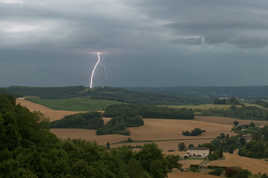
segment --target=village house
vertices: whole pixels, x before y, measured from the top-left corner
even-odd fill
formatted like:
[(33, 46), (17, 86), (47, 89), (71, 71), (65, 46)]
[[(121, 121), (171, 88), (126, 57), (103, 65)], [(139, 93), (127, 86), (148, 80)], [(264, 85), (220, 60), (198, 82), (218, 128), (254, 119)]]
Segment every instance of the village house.
[(208, 157), (210, 152), (208, 148), (202, 147), (193, 147), (195, 148), (191, 148), (185, 153), (184, 158), (206, 158)]

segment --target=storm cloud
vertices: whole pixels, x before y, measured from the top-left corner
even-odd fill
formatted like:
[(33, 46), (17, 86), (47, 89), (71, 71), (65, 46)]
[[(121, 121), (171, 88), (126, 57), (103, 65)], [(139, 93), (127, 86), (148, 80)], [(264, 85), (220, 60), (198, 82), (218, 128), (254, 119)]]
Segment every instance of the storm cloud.
[(98, 50), (106, 51), (104, 64), (97, 73), (97, 85), (125, 86), (152, 86), (213, 85), (268, 85), (267, 59), (268, 37), (268, 2), (263, 0), (170, 0), (166, 1), (160, 0), (137, 0), (133, 1), (115, 0), (15, 0), (0, 0), (0, 86), (19, 85), (39, 85), (43, 86), (54, 85), (88, 85), (88, 66), (95, 62), (95, 56), (88, 52)]

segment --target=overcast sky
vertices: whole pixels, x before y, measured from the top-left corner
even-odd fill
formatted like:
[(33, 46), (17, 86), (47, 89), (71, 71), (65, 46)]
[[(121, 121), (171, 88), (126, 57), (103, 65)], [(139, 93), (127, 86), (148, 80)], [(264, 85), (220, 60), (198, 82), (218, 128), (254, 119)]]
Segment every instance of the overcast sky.
[(0, 0), (0, 86), (20, 85), (43, 86), (88, 85), (89, 72), (96, 61), (94, 51), (104, 51), (102, 63), (97, 70), (95, 81), (95, 85), (118, 86), (228, 86), (255, 85), (268, 85), (268, 0), (262, 0), (113, 0)]

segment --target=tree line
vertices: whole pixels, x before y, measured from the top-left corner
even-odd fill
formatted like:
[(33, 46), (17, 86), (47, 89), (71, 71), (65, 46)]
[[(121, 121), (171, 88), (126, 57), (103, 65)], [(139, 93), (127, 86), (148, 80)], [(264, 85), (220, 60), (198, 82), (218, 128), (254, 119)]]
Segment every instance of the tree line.
[(227, 109), (211, 109), (200, 111), (202, 113), (200, 113), (201, 115), (212, 116), (219, 116), (237, 118), (247, 120), (268, 120), (268, 111), (258, 107), (254, 106), (234, 106), (234, 105)]
[(98, 112), (90, 112), (86, 113), (81, 113), (68, 116), (65, 116), (63, 119), (51, 122), (50, 125), (51, 128), (73, 128), (92, 129), (98, 129), (104, 127), (104, 122), (102, 118), (102, 114)]
[(126, 111), (124, 112), (112, 117), (112, 119), (105, 125), (104, 126), (103, 114), (98, 112), (93, 112), (74, 114), (75, 115), (66, 116), (61, 120), (54, 121), (50, 123), (49, 124), (50, 128), (74, 128), (89, 129), (93, 129), (97, 130), (96, 133), (98, 135), (115, 134), (130, 135), (129, 131), (126, 129), (129, 127), (138, 127), (144, 125), (144, 122), (142, 116), (141, 116), (136, 113), (130, 111), (128, 112)]
[(117, 105), (113, 105), (106, 107), (104, 115), (108, 117), (112, 117), (118, 115), (122, 113), (126, 114), (126, 115), (130, 113), (135, 113), (144, 117), (145, 118), (157, 118), (176, 119), (183, 119), (188, 120), (194, 119), (194, 114), (193, 110), (189, 109), (176, 109), (165, 107), (161, 107), (150, 105), (143, 105), (125, 104), (115, 104)]

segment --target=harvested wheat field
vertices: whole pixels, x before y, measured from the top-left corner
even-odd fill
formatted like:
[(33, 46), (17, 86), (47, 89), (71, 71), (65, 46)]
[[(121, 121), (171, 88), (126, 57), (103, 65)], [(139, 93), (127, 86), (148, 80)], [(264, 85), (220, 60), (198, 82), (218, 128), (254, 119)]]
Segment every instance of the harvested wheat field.
[[(125, 145), (142, 145), (146, 143), (155, 142), (164, 151), (173, 150), (177, 150), (177, 146), (179, 142), (183, 142), (186, 144), (194, 144), (196, 145), (209, 142), (221, 133), (227, 133), (232, 134), (230, 131), (232, 127), (231, 125), (227, 125), (212, 123), (198, 121), (188, 120), (174, 120), (148, 119), (144, 119), (144, 126), (140, 127), (133, 128), (129, 128), (132, 140), (139, 141), (139, 143), (126, 143), (111, 145), (115, 147)], [(97, 136), (95, 130), (73, 129), (52, 129), (51, 131), (59, 137), (64, 139), (69, 138), (84, 139), (90, 141), (95, 141), (100, 144), (106, 144), (107, 142), (114, 143), (121, 141), (127, 140), (129, 137), (120, 135), (113, 135)], [(196, 128), (198, 127), (206, 130), (206, 133), (200, 136), (195, 137), (187, 136), (182, 136), (182, 131)]]
[[(131, 134), (131, 138), (135, 139), (136, 140), (148, 140), (171, 139), (197, 139), (201, 138), (202, 139), (215, 137), (219, 135), (221, 133), (227, 133), (231, 134), (230, 130), (231, 130), (232, 126), (228, 125), (214, 123), (206, 122), (191, 120), (183, 120), (161, 119), (144, 119), (144, 126), (139, 127), (135, 128), (129, 128)], [(191, 130), (195, 128), (200, 128), (205, 130), (207, 131), (200, 136), (184, 136), (183, 137), (182, 132), (186, 130)]]
[(109, 118), (105, 117), (103, 118), (104, 122), (104, 126), (105, 125), (113, 118)]
[(29, 101), (22, 98), (20, 98), (16, 100), (17, 104), (19, 104), (27, 108), (32, 112), (37, 111), (37, 112), (41, 112), (43, 114), (51, 121), (59, 120), (68, 115), (70, 115), (75, 114), (80, 112), (66, 111), (54, 110), (46, 107), (42, 105), (37, 104)]
[(213, 166), (217, 166), (236, 167), (240, 167), (244, 169), (248, 169), (250, 171), (255, 174), (260, 173), (264, 173), (268, 174), (268, 162), (260, 159), (256, 159), (244, 157), (239, 156), (236, 152), (236, 154), (226, 154), (228, 153), (224, 154), (225, 158), (224, 160), (217, 160), (209, 163), (207, 164)]
[(99, 144), (104, 145), (108, 142), (112, 143), (114, 142), (118, 142), (124, 140), (125, 140), (129, 137), (121, 135), (103, 135), (97, 136), (96, 134), (96, 130), (78, 129), (51, 129), (52, 134), (53, 133), (58, 137), (62, 139), (69, 139), (67, 138), (74, 139), (80, 139), (95, 142)]
[(218, 176), (214, 176), (206, 174), (200, 173), (187, 172), (173, 171), (173, 172), (168, 174), (168, 178), (219, 178)]
[(214, 123), (222, 124), (233, 125), (233, 123), (236, 119), (240, 124), (248, 124), (252, 122), (253, 122), (257, 125), (259, 126), (268, 125), (268, 121), (258, 121), (246, 120), (242, 120), (231, 118), (226, 117), (212, 116), (197, 116), (196, 115), (195, 120), (200, 121)]

